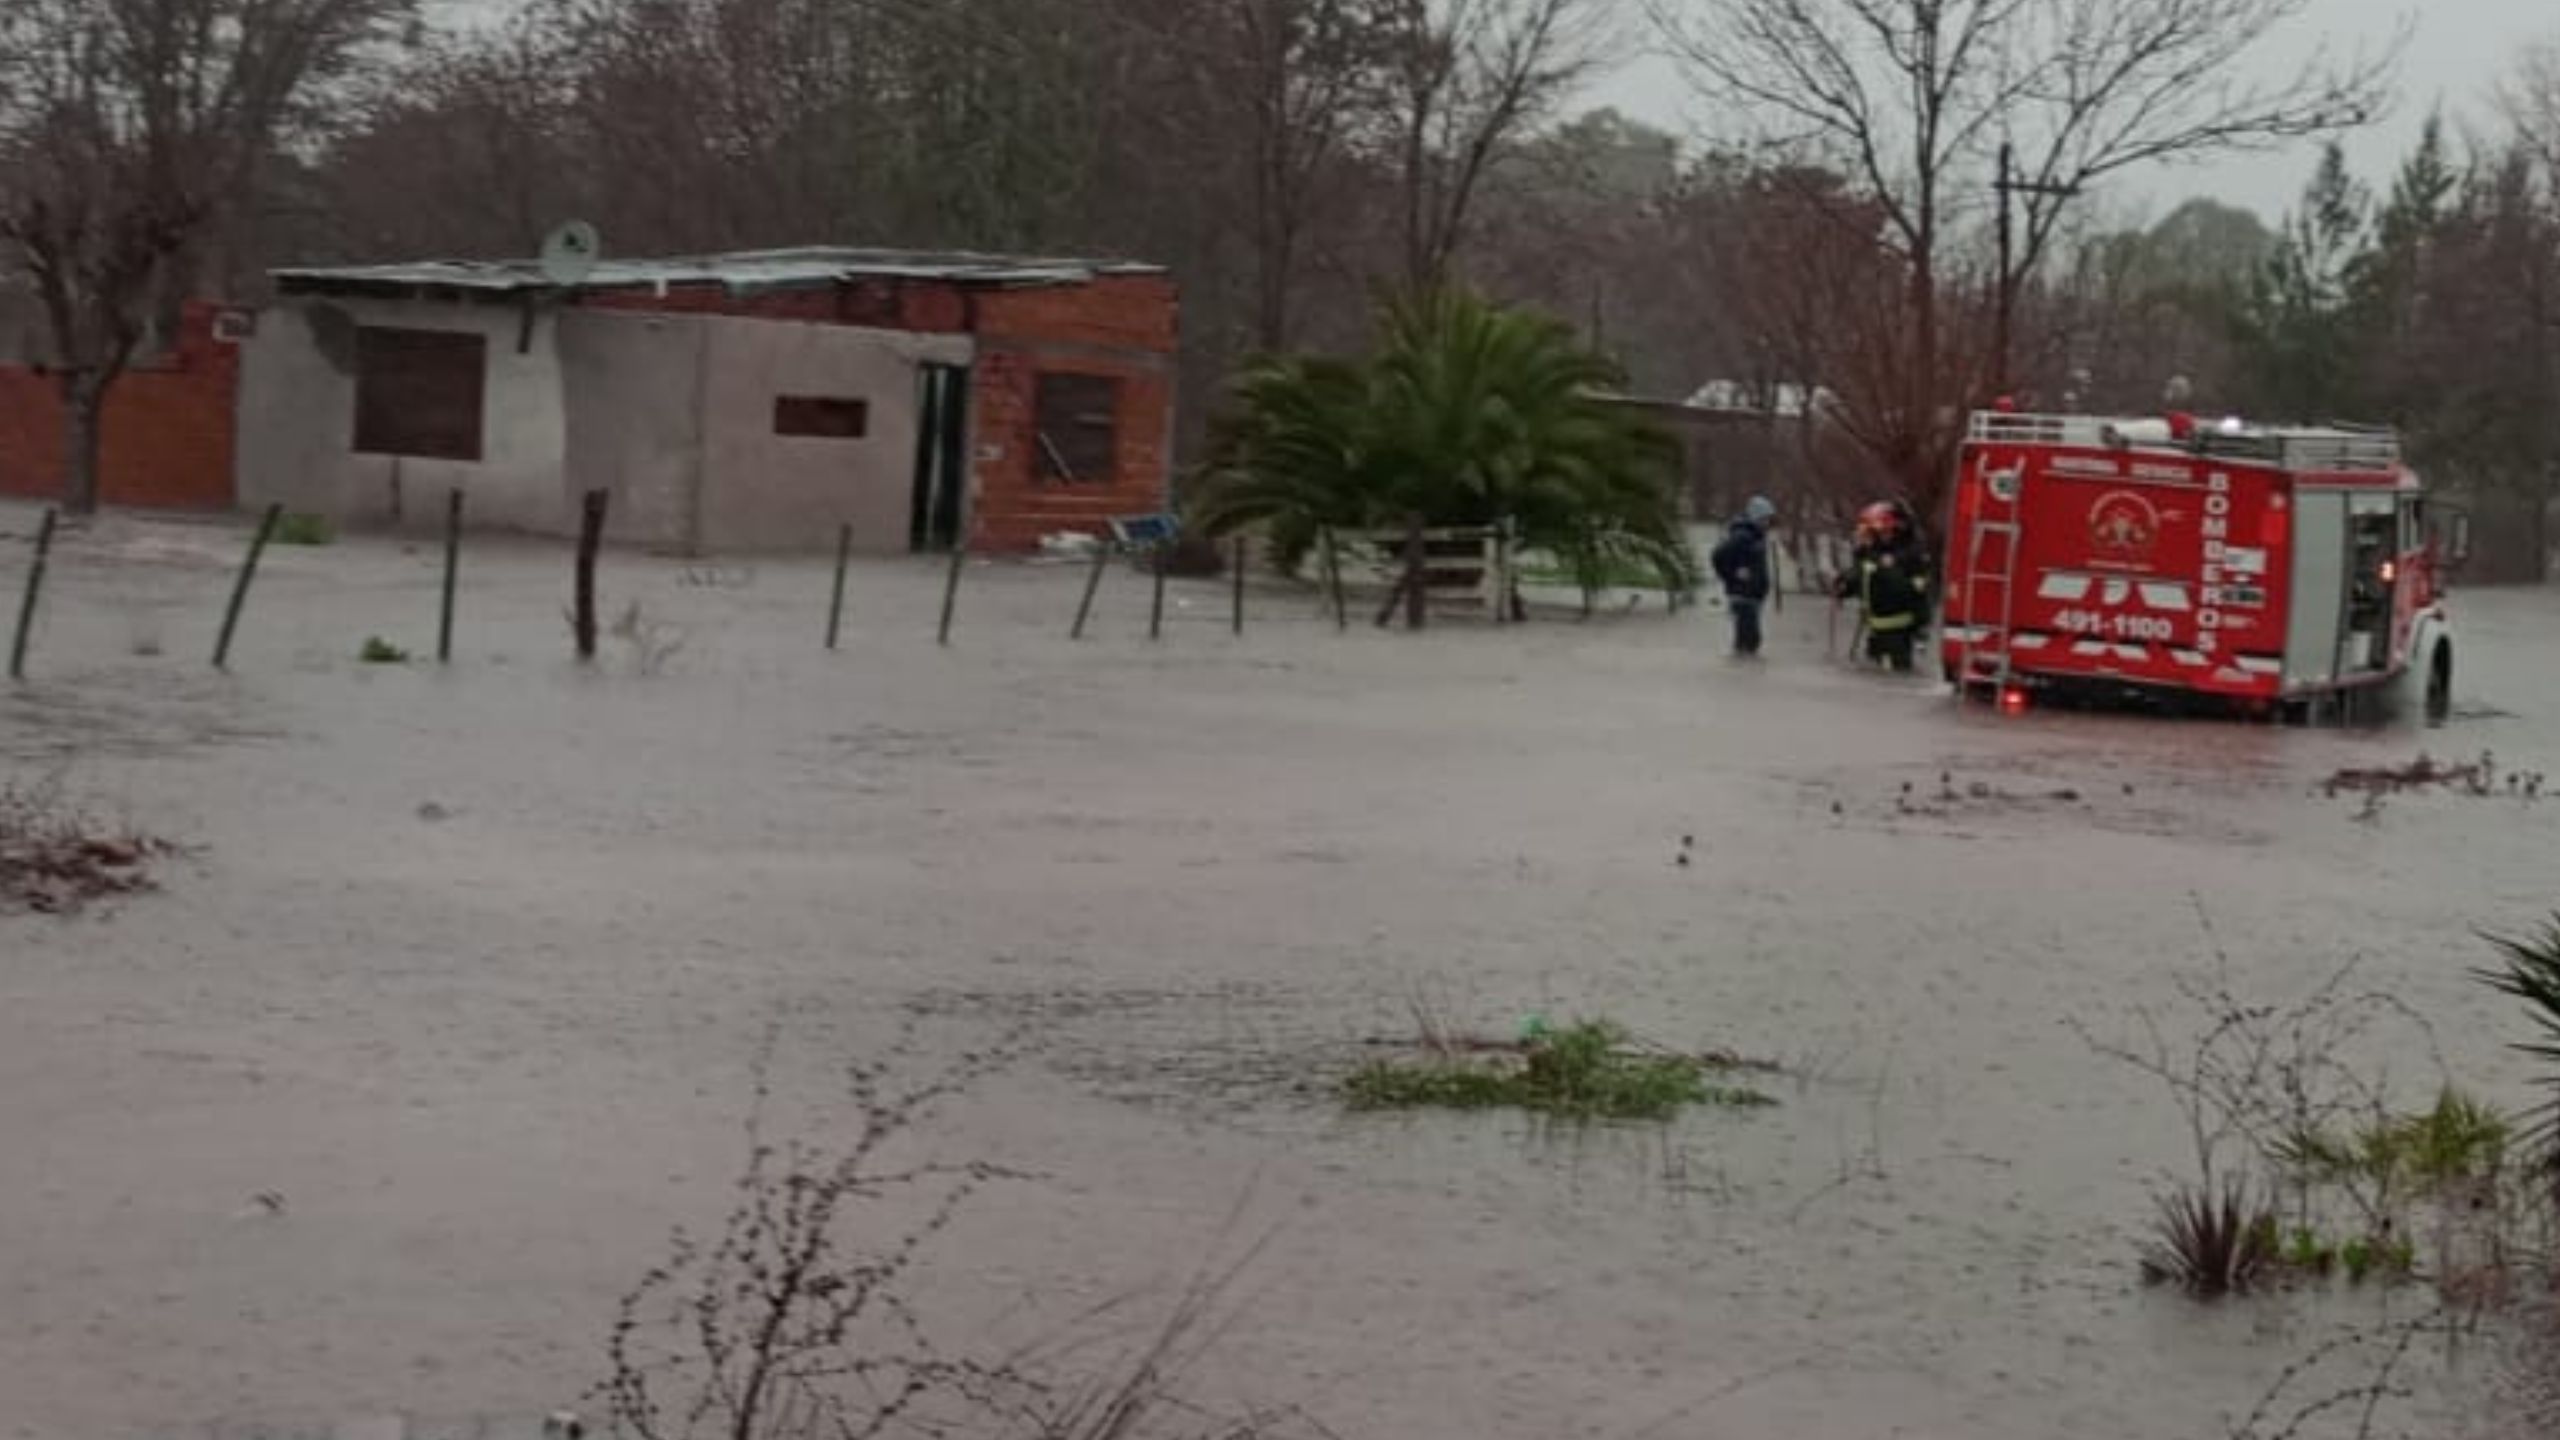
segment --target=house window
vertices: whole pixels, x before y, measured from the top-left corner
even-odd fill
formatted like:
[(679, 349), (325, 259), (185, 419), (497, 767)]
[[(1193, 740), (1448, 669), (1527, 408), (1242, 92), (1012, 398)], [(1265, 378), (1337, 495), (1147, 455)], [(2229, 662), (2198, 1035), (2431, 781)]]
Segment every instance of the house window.
[(868, 402), (862, 399), (818, 396), (776, 396), (773, 410), (773, 433), (778, 436), (836, 439), (859, 439), (867, 436)]
[(1114, 377), (1069, 373), (1043, 373), (1037, 380), (1036, 415), (1038, 474), (1045, 480), (1074, 484), (1110, 484), (1117, 470), (1117, 424), (1120, 381)]
[(476, 462), (482, 458), (486, 343), (483, 336), (469, 332), (362, 327), (357, 330), (355, 450), (364, 453)]

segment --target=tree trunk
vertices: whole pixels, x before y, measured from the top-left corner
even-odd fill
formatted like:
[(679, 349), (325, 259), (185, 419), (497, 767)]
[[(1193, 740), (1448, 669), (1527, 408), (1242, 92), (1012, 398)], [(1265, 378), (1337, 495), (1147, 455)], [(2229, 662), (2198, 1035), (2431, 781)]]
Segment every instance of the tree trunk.
[(63, 507), (67, 513), (84, 516), (95, 513), (98, 503), (104, 384), (79, 372), (65, 372), (60, 378), (60, 399), (63, 427)]

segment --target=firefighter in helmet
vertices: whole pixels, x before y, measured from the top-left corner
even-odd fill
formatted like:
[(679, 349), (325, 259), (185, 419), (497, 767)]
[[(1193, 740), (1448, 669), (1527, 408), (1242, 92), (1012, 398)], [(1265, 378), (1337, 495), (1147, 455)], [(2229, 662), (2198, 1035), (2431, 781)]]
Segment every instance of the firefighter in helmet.
[(1929, 628), (1935, 598), (1933, 584), (1935, 555), (1920, 527), (1917, 516), (1906, 502), (1897, 498), (1884, 502), (1890, 514), (1889, 541), (1901, 566), (1919, 590), (1918, 619), (1915, 628), (1915, 637), (1924, 638)]
[(1858, 600), (1863, 610), (1866, 659), (1905, 674), (1914, 668), (1915, 649), (1927, 618), (1929, 575), (1925, 552), (1908, 508), (1895, 500), (1870, 504), (1859, 513), (1852, 568), (1839, 580), (1839, 595)]

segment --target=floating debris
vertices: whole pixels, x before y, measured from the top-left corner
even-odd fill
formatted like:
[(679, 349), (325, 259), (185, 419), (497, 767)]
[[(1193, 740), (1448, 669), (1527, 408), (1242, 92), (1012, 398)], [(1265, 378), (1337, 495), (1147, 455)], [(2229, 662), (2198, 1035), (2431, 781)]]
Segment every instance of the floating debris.
[[(2494, 755), (2484, 750), (2476, 761), (2465, 763), (2440, 762), (2424, 753), (2408, 764), (2397, 766), (2340, 768), (2322, 783), (2323, 794), (2331, 798), (2349, 794), (2371, 797), (2437, 789), (2459, 789), (2475, 796), (2487, 797), (2499, 792), (2501, 778)], [(2509, 773), (2505, 777), (2507, 793), (2538, 799), (2543, 777), (2537, 773)]]
[(176, 852), (176, 846), (147, 835), (103, 826), (69, 805), (61, 797), (58, 786), (49, 781), (35, 786), (0, 785), (0, 911), (19, 909), (45, 914), (68, 914), (91, 901), (153, 889), (152, 861)]

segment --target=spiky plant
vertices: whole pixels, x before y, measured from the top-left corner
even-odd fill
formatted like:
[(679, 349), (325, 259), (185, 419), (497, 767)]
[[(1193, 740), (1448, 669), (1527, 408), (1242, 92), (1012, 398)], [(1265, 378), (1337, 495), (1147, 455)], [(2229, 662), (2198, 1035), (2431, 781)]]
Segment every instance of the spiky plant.
[(2145, 1278), (2155, 1284), (2176, 1284), (2200, 1298), (2212, 1298), (2247, 1292), (2271, 1276), (2278, 1266), (2282, 1247), (2274, 1207), (2258, 1197), (2243, 1179), (2226, 1179), (2217, 1186), (2182, 1185), (2158, 1197), (2153, 1240), (2141, 1263)]
[(2534, 1151), (2534, 1162), (2560, 1191), (2560, 915), (2531, 934), (2517, 937), (2486, 936), (2504, 958), (2501, 967), (2478, 971), (2479, 978), (2497, 990), (2523, 1002), (2537, 1037), (2517, 1043), (2516, 1048), (2537, 1062), (2546, 1099), (2536, 1111), (2527, 1138)]

